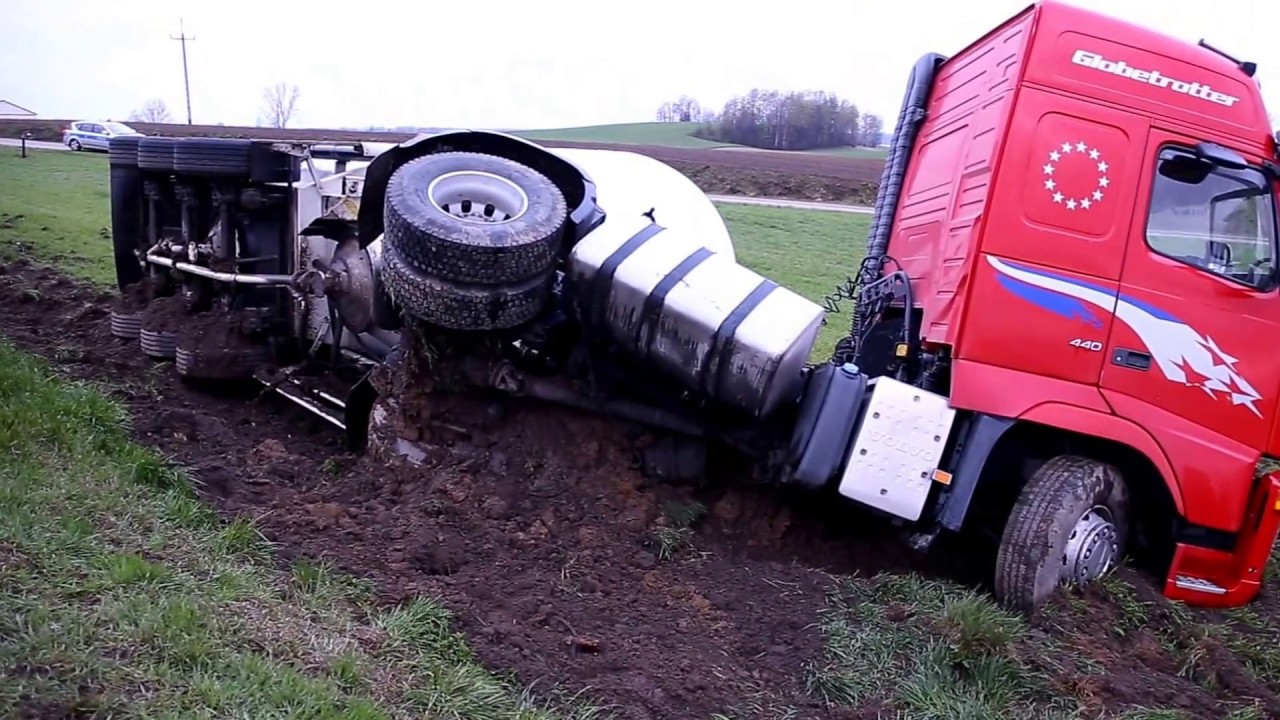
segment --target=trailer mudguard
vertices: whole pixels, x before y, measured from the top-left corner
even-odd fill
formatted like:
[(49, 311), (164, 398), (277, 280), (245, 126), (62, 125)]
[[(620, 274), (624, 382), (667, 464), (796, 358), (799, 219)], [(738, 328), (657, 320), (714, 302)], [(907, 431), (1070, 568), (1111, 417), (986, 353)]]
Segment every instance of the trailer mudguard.
[(361, 247), (369, 247), (384, 231), (383, 211), (387, 185), (394, 171), (406, 162), (436, 152), (478, 152), (503, 156), (532, 168), (550, 178), (564, 193), (569, 209), (569, 237), (575, 242), (601, 222), (605, 215), (596, 202), (595, 183), (583, 170), (573, 163), (523, 138), (498, 132), (461, 130), (431, 135), (423, 134), (378, 154), (365, 170), (365, 177), (357, 223), (358, 240)]

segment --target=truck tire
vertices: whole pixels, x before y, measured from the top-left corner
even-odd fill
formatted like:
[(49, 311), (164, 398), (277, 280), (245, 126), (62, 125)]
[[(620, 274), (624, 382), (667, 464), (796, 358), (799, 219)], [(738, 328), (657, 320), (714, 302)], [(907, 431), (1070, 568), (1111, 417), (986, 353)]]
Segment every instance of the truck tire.
[(145, 170), (164, 172), (173, 172), (174, 166), (174, 152), (176, 143), (174, 138), (146, 136), (140, 140), (138, 146), (138, 167)]
[(175, 146), (174, 157), (174, 172), (186, 175), (205, 177), (248, 178), (250, 173), (250, 157), (252, 142), (246, 139), (222, 138), (181, 138)]
[(552, 268), (567, 219), (567, 203), (561, 190), (543, 174), (511, 160), (481, 153), (450, 152), (429, 155), (404, 163), (389, 179), (384, 206), (386, 246), (413, 267), (440, 279), (464, 283), (501, 284), (542, 277)]
[(477, 331), (506, 329), (526, 323), (536, 317), (546, 303), (554, 278), (554, 271), (506, 285), (465, 285), (433, 277), (408, 264), (389, 247), (384, 248), (382, 278), (388, 292), (406, 314), (436, 326), (448, 329)]
[(1062, 585), (1085, 586), (1113, 569), (1123, 556), (1127, 544), (1129, 505), (1128, 491), (1122, 476), (1113, 466), (1080, 456), (1062, 455), (1053, 458), (1036, 470), (1023, 489), (1010, 514), (997, 554), (994, 583), (997, 600), (1007, 608), (1030, 616)]
[(134, 135), (125, 135), (111, 138), (109, 142), (108, 156), (110, 165), (131, 168), (137, 168), (139, 147), (142, 137)]

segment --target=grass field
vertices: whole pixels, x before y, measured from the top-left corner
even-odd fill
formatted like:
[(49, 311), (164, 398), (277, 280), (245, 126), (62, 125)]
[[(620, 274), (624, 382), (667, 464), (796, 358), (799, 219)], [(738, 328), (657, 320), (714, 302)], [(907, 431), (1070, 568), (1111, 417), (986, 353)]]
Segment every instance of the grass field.
[[(750, 195), (865, 204), (873, 201), (885, 162), (878, 150), (841, 148), (825, 152), (790, 152), (762, 151), (740, 146), (706, 147), (670, 124), (638, 123), (620, 129), (615, 126), (527, 132), (533, 135), (565, 133), (581, 139), (540, 140), (553, 147), (589, 147), (599, 149), (627, 149), (668, 163), (709, 193)], [(239, 126), (133, 123), (136, 128), (147, 134), (180, 137), (266, 138), (303, 142), (332, 141), (336, 142), (369, 141), (399, 143), (413, 138), (412, 133), (302, 128), (281, 129)], [(0, 119), (0, 136), (13, 139), (28, 131), (38, 140), (60, 141), (60, 128), (68, 121), (53, 119), (25, 121)], [(646, 139), (663, 144), (642, 144)]]
[(32, 244), (44, 256), (62, 263), (73, 273), (102, 284), (115, 281), (111, 260), (109, 189), (108, 168), (105, 156), (53, 151), (35, 152), (23, 160), (14, 147), (0, 147), (0, 242), (6, 246), (19, 241)]
[[(833, 293), (837, 284), (854, 274), (864, 253), (870, 222), (870, 215), (719, 204), (719, 209), (734, 239), (738, 261), (743, 265), (820, 304), (824, 296)], [(843, 300), (839, 314), (830, 314), (814, 349), (814, 359), (824, 359), (830, 356), (836, 342), (848, 327), (852, 305)]]
[[(129, 438), (126, 412), (100, 389), (56, 377), (47, 366), (0, 343), (0, 524), (0, 717), (18, 717), (18, 707), (42, 716), (387, 718), (408, 717), (533, 720), (552, 716), (523, 691), (477, 663), (443, 609), (426, 597), (392, 610), (377, 606), (369, 585), (304, 561), (281, 569), (272, 549), (246, 520), (223, 521), (196, 499), (187, 476)], [(1280, 629), (1274, 600), (1227, 615), (1199, 613), (1136, 593), (1126, 581), (1113, 575), (1088, 600), (1072, 595), (1036, 624), (1003, 612), (980, 592), (906, 573), (839, 578), (818, 621), (826, 650), (802, 670), (810, 694), (861, 717), (957, 720), (1093, 719), (1186, 720), (1202, 716), (1163, 708), (1139, 690), (1105, 703), (1117, 678), (1152, 676), (1170, 704), (1182, 693), (1215, 693), (1221, 720), (1259, 720), (1269, 716), (1223, 673), (1221, 653), (1238, 658), (1235, 669), (1267, 689), (1280, 688)], [(101, 284), (111, 281), (105, 163), (101, 157), (40, 152), (25, 160), (0, 149), (0, 249), (12, 254), (20, 241), (43, 259), (56, 259), (74, 274)], [(853, 269), (866, 235), (866, 217), (724, 205), (743, 263), (815, 299)], [(797, 710), (770, 704), (767, 692), (711, 719), (792, 718)], [(561, 710), (583, 718), (597, 712), (587, 704), (567, 703)]]
[[(60, 152), (37, 152), (22, 160), (12, 148), (0, 148), (0, 243), (24, 242), (33, 244), (44, 256), (64, 262), (69, 270), (102, 285), (114, 282), (109, 235), (110, 217), (107, 168), (105, 156)], [(741, 263), (818, 302), (857, 267), (867, 235), (869, 216), (839, 213), (721, 204), (719, 208), (733, 236)], [(828, 357), (847, 316), (833, 316), (815, 349), (816, 356)]]
[(883, 159), (887, 156), (887, 152), (884, 148), (854, 147), (829, 148), (801, 151), (768, 150), (736, 145), (722, 145), (710, 149), (718, 151), (792, 154), (843, 157), (863, 159)]
[[(550, 129), (517, 131), (513, 134), (537, 140), (591, 143), (600, 143), (698, 149), (716, 149), (747, 152), (790, 152), (764, 150), (740, 145), (706, 140), (695, 137), (690, 134), (699, 127), (699, 123), (670, 123), (648, 122)], [(828, 155), (859, 158), (885, 158), (885, 152), (878, 148), (857, 148), (849, 147), (808, 151), (800, 151), (805, 154)]]
[(45, 365), (0, 343), (0, 536), (0, 717), (81, 717), (295, 717), (370, 720), (401, 716), (550, 719), (523, 691), (477, 665), (463, 640), (449, 629), (450, 615), (426, 598), (389, 611), (374, 608), (370, 588), (322, 566), (296, 562), (289, 571), (277, 569), (267, 544), (247, 521), (223, 522), (195, 497), (186, 478), (153, 453), (128, 441), (125, 412), (95, 388), (55, 378)]
[(624, 145), (647, 145), (682, 148), (709, 149), (728, 145), (693, 137), (690, 133), (699, 127), (700, 123), (670, 123), (648, 122), (519, 131), (513, 133), (530, 139), (619, 144)]

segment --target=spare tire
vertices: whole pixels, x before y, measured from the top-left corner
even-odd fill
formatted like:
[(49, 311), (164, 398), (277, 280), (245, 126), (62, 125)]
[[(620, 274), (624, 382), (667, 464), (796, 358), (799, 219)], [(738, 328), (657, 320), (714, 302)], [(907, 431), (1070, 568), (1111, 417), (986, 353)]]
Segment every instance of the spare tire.
[(166, 172), (172, 172), (174, 168), (174, 153), (176, 142), (174, 138), (148, 136), (142, 138), (139, 142), (137, 151), (138, 167), (146, 170)]
[(392, 248), (384, 248), (381, 277), (389, 294), (407, 315), (439, 327), (454, 330), (498, 330), (518, 326), (535, 318), (544, 307), (551, 292), (555, 274), (554, 270), (514, 283), (502, 285), (466, 285), (436, 278), (424, 273), (407, 263)]
[(252, 142), (246, 139), (222, 138), (200, 138), (190, 137), (178, 140), (174, 154), (174, 168), (177, 173), (196, 176), (211, 177), (248, 178), (250, 171), (250, 157)]
[(404, 261), (418, 270), (441, 279), (465, 283), (502, 284), (543, 276), (552, 268), (567, 219), (567, 203), (561, 190), (545, 175), (509, 159), (481, 153), (451, 152), (428, 155), (405, 163), (389, 179), (384, 206), (384, 243)]

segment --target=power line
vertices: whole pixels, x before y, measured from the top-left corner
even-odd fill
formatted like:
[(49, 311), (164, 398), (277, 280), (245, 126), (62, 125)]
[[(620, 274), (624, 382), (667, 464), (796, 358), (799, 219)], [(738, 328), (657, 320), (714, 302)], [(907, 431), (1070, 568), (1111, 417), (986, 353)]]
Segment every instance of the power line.
[(192, 117), (189, 80), (186, 45), (187, 41), (197, 39), (193, 36), (186, 36), (182, 18), (180, 18), (180, 35), (176, 37), (170, 36), (170, 40), (176, 40), (181, 42), (183, 66), (184, 83), (186, 99), (187, 119), (187, 124), (192, 125)]

